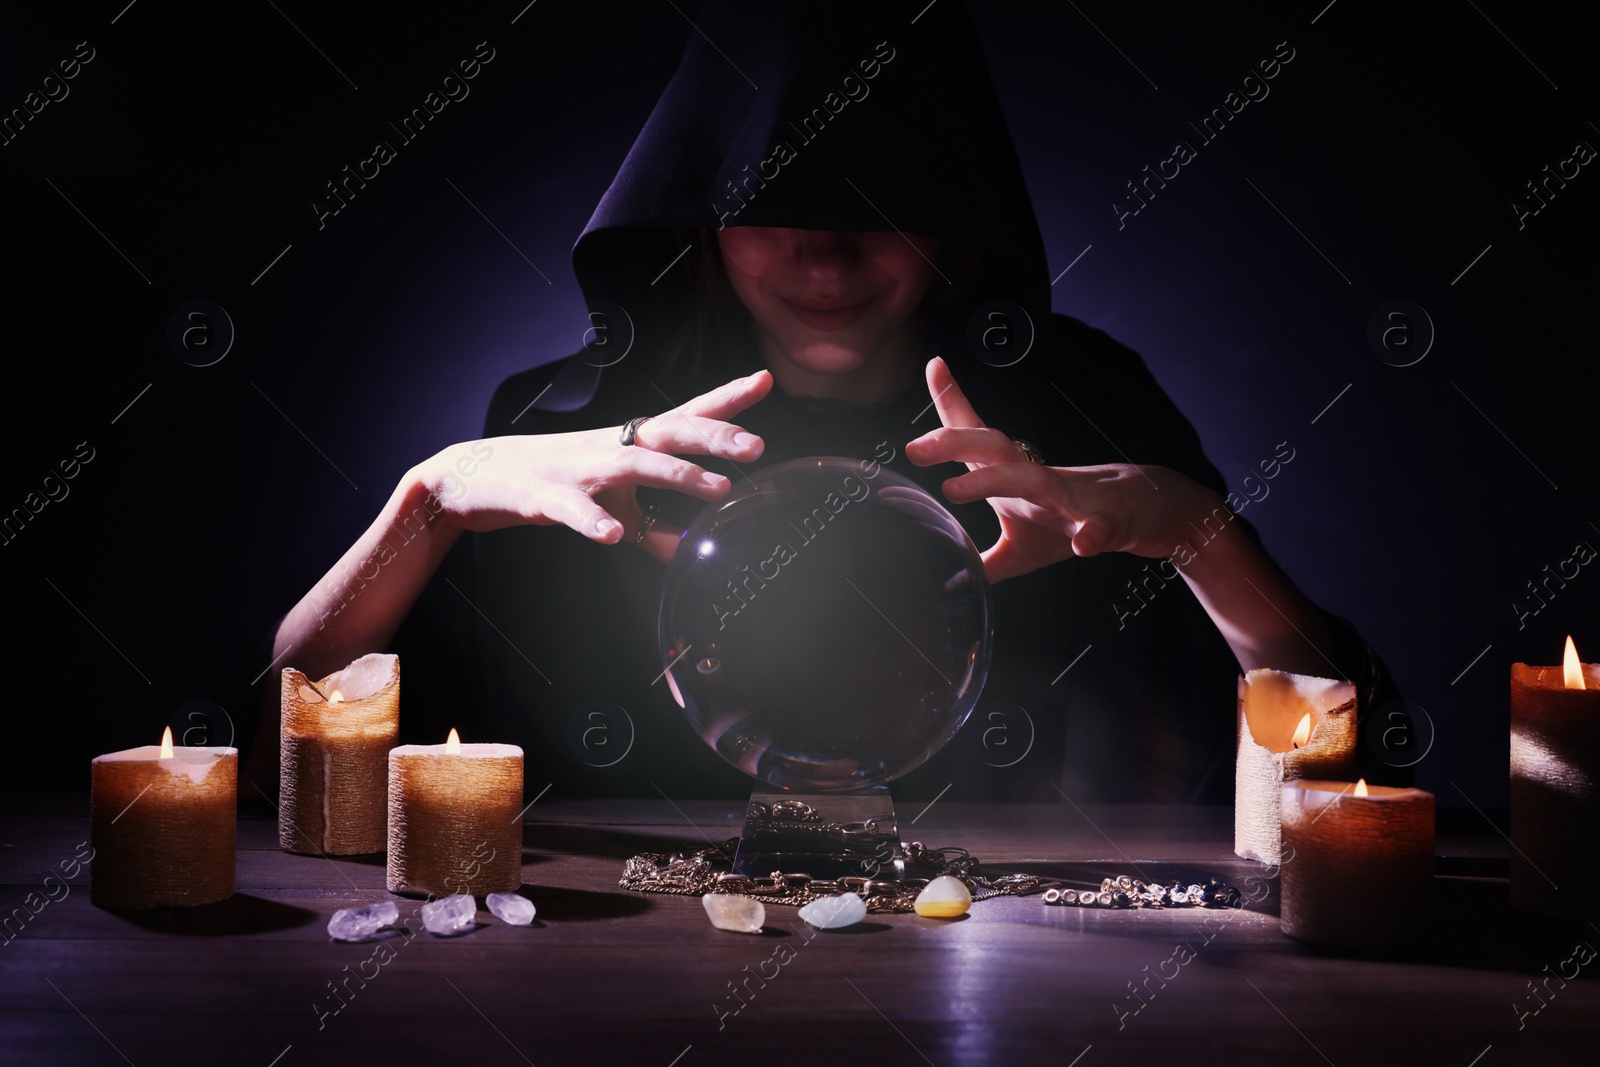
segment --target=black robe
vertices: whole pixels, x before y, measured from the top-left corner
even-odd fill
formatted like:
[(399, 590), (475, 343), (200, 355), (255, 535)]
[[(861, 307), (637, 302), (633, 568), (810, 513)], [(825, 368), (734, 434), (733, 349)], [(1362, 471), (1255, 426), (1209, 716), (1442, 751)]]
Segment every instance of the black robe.
[[(984, 421), (1033, 444), (1053, 466), (1130, 462), (1168, 466), (1223, 494), (1227, 489), (1191, 427), (1132, 351), (1075, 319), (1051, 313), (1045, 255), (1025, 184), (968, 16), (958, 3), (901, 5), (820, 4), (707, 5), (683, 61), (574, 250), (574, 266), (598, 328), (590, 348), (504, 381), (490, 404), (485, 436), (579, 430), (656, 414), (762, 364), (747, 321), (706, 327), (701, 348), (666, 359), (717, 264), (709, 231), (731, 224), (908, 232), (940, 237), (946, 251), (923, 315), (928, 355), (941, 354)], [(435, 740), (452, 724), (474, 739), (523, 744), (530, 790), (551, 782), (558, 795), (743, 796), (753, 783), (699, 740), (666, 689), (655, 636), (664, 566), (632, 546), (600, 546), (563, 527), (528, 527), (463, 537), (398, 634), (406, 699), (401, 731), (407, 739)], [(1065, 561), (996, 586), (994, 652), (989, 678), (969, 723), (939, 755), (894, 786), (902, 798), (989, 799), (1231, 803), (1237, 662), (1185, 584), (1158, 561), (1112, 554)], [(896, 458), (886, 465), (942, 498), (938, 485), (962, 467), (917, 468), (904, 459), (904, 444), (939, 424), (920, 376), (897, 399), (865, 409), (794, 399), (778, 390), (736, 420), (767, 441), (759, 467), (806, 455), (872, 456), (886, 441)], [(1364, 711), (1394, 696), (1381, 665), (1348, 622), (1328, 616), (1336, 647), (1329, 671), (1356, 680)], [(981, 502), (950, 507), (981, 550), (994, 542), (999, 526)], [(668, 521), (687, 527), (702, 504), (678, 493), (640, 490)], [(1362, 745), (1363, 770), (1378, 781), (1397, 777)], [(1001, 348), (983, 330), (996, 323), (1007, 332)]]

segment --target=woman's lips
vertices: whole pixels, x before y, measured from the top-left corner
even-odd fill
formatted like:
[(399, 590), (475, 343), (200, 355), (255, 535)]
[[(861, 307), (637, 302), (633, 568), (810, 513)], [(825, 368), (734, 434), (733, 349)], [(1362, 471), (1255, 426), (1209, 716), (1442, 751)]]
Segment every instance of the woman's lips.
[(867, 311), (875, 301), (876, 297), (845, 305), (820, 306), (801, 303), (779, 297), (781, 301), (799, 321), (810, 328), (819, 332), (829, 333), (841, 331), (856, 323)]

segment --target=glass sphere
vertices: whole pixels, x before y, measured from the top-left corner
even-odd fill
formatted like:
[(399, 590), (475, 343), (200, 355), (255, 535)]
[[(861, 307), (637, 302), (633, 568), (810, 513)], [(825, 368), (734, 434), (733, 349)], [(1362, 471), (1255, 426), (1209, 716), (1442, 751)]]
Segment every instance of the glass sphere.
[(804, 792), (864, 791), (880, 786), (925, 762), (961, 728), (980, 694), (990, 663), (993, 623), (992, 595), (978, 551), (955, 517), (921, 487), (875, 463), (829, 456), (786, 462), (736, 481), (729, 497), (707, 506), (686, 531), (667, 570), (659, 621), (659, 643), (668, 686), (699, 735), (730, 763), (772, 786)]

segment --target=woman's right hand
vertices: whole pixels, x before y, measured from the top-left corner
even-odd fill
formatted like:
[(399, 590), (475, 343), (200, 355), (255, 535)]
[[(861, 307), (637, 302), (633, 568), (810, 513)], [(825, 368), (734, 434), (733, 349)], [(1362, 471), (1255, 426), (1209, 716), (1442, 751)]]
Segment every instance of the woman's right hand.
[[(703, 500), (716, 500), (729, 491), (730, 481), (678, 455), (714, 456), (738, 463), (754, 461), (763, 453), (764, 441), (728, 420), (765, 397), (774, 383), (770, 371), (764, 370), (728, 383), (645, 421), (636, 430), (634, 446), (620, 444), (621, 426), (558, 434), (504, 436), (450, 447), (418, 465), (411, 474), (444, 505), (438, 518), (467, 530), (483, 532), (518, 525), (565, 525), (599, 543), (614, 544), (634, 537), (644, 516), (635, 492), (640, 485), (679, 491)], [(663, 562), (669, 560), (683, 531), (657, 521), (640, 546)]]

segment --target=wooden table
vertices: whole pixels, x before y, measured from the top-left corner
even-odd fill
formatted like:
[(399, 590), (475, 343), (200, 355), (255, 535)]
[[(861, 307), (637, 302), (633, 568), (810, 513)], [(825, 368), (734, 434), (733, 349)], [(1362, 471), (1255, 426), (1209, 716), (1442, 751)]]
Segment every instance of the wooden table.
[[(658, 801), (541, 802), (529, 811), (523, 872), (539, 917), (530, 929), (490, 921), (454, 940), (419, 933), (368, 944), (331, 943), (324, 929), (333, 910), (387, 899), (381, 857), (336, 860), (281, 854), (270, 810), (240, 817), (237, 897), (204, 909), (116, 915), (91, 906), (84, 873), (65, 886), (45, 881), (88, 835), (85, 797), (11, 793), (0, 815), (6, 940), (0, 943), (0, 1063), (68, 1065), (533, 1064), (932, 1064), (1190, 1065), (1230, 1064), (1595, 1064), (1600, 1033), (1600, 960), (1570, 981), (1545, 980), (1580, 941), (1600, 948), (1600, 928), (1515, 915), (1505, 905), (1504, 842), (1480, 821), (1476, 838), (1441, 835), (1436, 919), (1429, 948), (1401, 959), (1372, 960), (1326, 954), (1284, 938), (1277, 927), (1275, 890), (1242, 912), (1099, 910), (1044, 906), (1039, 897), (984, 900), (959, 922), (875, 914), (854, 930), (817, 933), (774, 905), (762, 937), (713, 930), (696, 898), (636, 895), (616, 887), (627, 855), (718, 842), (737, 833), (736, 804)], [(929, 845), (964, 845), (994, 867), (1091, 881), (1122, 872), (1169, 878), (1212, 873), (1241, 887), (1262, 868), (1232, 856), (1230, 811), (1201, 808), (937, 805), (909, 829)], [(420, 903), (402, 899), (401, 917), (415, 917)]]

